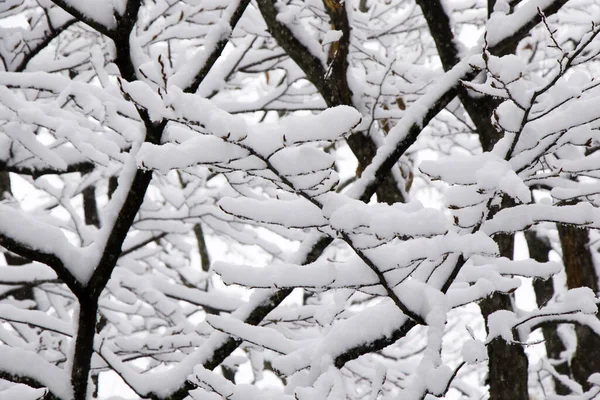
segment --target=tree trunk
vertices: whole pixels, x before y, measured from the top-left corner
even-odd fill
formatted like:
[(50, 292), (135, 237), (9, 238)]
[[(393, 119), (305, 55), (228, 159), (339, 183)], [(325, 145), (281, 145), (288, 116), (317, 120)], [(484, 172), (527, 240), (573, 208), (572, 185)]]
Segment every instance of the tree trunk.
[(93, 352), (93, 344), (95, 335), (98, 305), (96, 299), (79, 298), (80, 309), (79, 312), (77, 333), (75, 341), (75, 347), (73, 359), (73, 366), (71, 378), (71, 383), (73, 388), (74, 400), (87, 400), (88, 383), (90, 376), (91, 360)]
[[(546, 325), (542, 327), (542, 332), (544, 339), (547, 357), (552, 363), (556, 371), (562, 375), (571, 376), (568, 360), (562, 358), (561, 355), (566, 349), (556, 330), (555, 326)], [(528, 245), (530, 258), (540, 262), (548, 262), (551, 246), (548, 238), (539, 236), (535, 230), (530, 230), (524, 233)], [(553, 278), (544, 280), (540, 279), (534, 279), (533, 286), (538, 307), (543, 307), (554, 296)], [(571, 390), (558, 379), (554, 379), (554, 385), (556, 394), (563, 395), (571, 394)]]
[[(588, 287), (596, 293), (598, 292), (598, 280), (589, 246), (589, 235), (588, 230), (568, 225), (558, 224), (557, 226), (563, 254), (563, 261), (567, 277), (567, 285), (569, 289), (580, 287)], [(592, 373), (600, 372), (600, 338), (589, 328), (585, 326), (577, 326), (575, 330), (577, 339), (577, 348), (571, 362), (571, 367), (574, 379), (586, 390), (591, 387), (587, 380)]]
[[(501, 338), (495, 338), (488, 346), (488, 375), (490, 400), (505, 400), (528, 399), (528, 359), (521, 345), (508, 343)], [(481, 312), (486, 322), (486, 330), (488, 318), (492, 313), (501, 310), (512, 310), (511, 300), (508, 294), (494, 293), (493, 295), (481, 301), (480, 306)], [(504, 257), (513, 258), (514, 242), (514, 235), (500, 234), (494, 238), (500, 249), (500, 255)]]

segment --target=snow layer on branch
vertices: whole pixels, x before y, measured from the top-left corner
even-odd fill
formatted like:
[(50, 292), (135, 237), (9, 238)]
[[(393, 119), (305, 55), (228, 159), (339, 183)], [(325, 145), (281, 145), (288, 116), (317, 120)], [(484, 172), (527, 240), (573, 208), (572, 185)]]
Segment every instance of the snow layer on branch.
[(359, 346), (372, 342), (377, 339), (391, 336), (394, 331), (398, 329), (406, 322), (407, 318), (390, 300), (386, 299), (377, 305), (370, 307), (347, 319), (335, 322), (327, 334), (320, 342), (307, 344), (299, 349), (287, 355), (276, 358), (273, 362), (273, 366), (284, 374), (289, 375), (307, 367), (317, 368), (310, 373), (318, 376), (318, 370), (323, 358), (335, 359), (350, 349)]
[(492, 219), (485, 222), (482, 227), (483, 231), (490, 235), (506, 232), (515, 232), (523, 230), (530, 226), (543, 221), (573, 224), (595, 228), (600, 228), (600, 210), (589, 203), (580, 203), (575, 205), (562, 206), (558, 207), (549, 205), (539, 204), (521, 205), (508, 209), (501, 210)]
[(146, 83), (141, 81), (127, 82), (121, 79), (121, 85), (125, 93), (137, 104), (146, 109), (150, 118), (154, 122), (159, 121), (168, 116), (170, 116), (166, 109), (162, 98)]
[(16, 267), (14, 266), (0, 266), (0, 283), (5, 284), (12, 284), (24, 282), (40, 281), (56, 279), (57, 277), (56, 273), (46, 265), (39, 263), (31, 263)]
[(306, 287), (311, 288), (356, 287), (374, 285), (378, 284), (377, 276), (356, 256), (347, 261), (339, 263), (335, 263), (324, 261), (318, 261), (311, 264), (302, 266), (298, 265), (274, 263), (266, 267), (260, 268), (254, 268), (247, 266), (233, 266), (217, 261), (213, 266), (214, 271), (219, 274), (226, 284), (236, 284), (254, 288)]
[(420, 202), (416, 201), (406, 204), (397, 203), (391, 206), (384, 204), (378, 204), (368, 205), (362, 202), (348, 199), (345, 203), (334, 210), (329, 217), (331, 226), (336, 230), (351, 232), (362, 227), (367, 227), (380, 239), (390, 239), (396, 236), (423, 236), (428, 237), (436, 235), (442, 235), (448, 232), (449, 224), (444, 214), (437, 210), (430, 208), (424, 208)]
[(260, 389), (253, 385), (241, 384), (235, 384), (229, 381), (222, 376), (214, 372), (207, 370), (201, 366), (196, 366), (190, 379), (200, 387), (199, 393), (191, 392), (192, 398), (200, 400), (217, 400), (225, 398), (233, 400), (294, 400), (294, 396), (282, 394), (279, 390), (264, 389)]
[(87, 18), (97, 22), (109, 29), (114, 29), (116, 26), (115, 12), (122, 13), (125, 8), (125, 0), (106, 0), (101, 1), (93, 0), (64, 0), (64, 2), (74, 9), (78, 10)]
[(290, 353), (299, 347), (299, 343), (287, 338), (282, 334), (274, 329), (267, 327), (259, 327), (246, 324), (237, 319), (223, 316), (209, 315), (206, 320), (211, 326), (217, 330), (228, 334), (234, 337), (242, 339), (249, 342), (282, 354), (286, 354)]
[(72, 325), (66, 322), (51, 316), (42, 311), (21, 309), (8, 304), (0, 304), (0, 320), (4, 320), (14, 322), (18, 322), (28, 324), (39, 327), (43, 329), (52, 331), (67, 336), (72, 336), (73, 332)]
[(384, 270), (406, 266), (417, 260), (421, 260), (425, 259), (436, 260), (441, 259), (444, 255), (455, 253), (462, 254), (467, 258), (474, 254), (489, 255), (497, 254), (498, 248), (495, 242), (488, 236), (481, 232), (477, 232), (473, 234), (460, 235), (454, 232), (449, 232), (448, 234), (435, 236), (430, 238), (418, 238), (406, 241), (393, 242), (382, 246), (378, 248), (365, 251), (373, 262), (377, 265), (380, 270)]
[[(118, 289), (121, 283), (123, 286), (141, 291), (145, 288), (154, 288), (166, 296), (171, 298), (188, 302), (192, 304), (205, 306), (219, 310), (230, 311), (234, 311), (244, 303), (240, 299), (223, 290), (219, 290), (215, 288), (209, 292), (194, 288), (172, 283), (162, 278), (150, 276), (140, 276), (128, 271), (121, 267), (114, 272), (109, 284)], [(122, 299), (127, 303), (126, 299)]]
[(324, 36), (321, 44), (324, 45), (330, 44), (338, 41), (342, 38), (343, 34), (343, 32), (338, 30), (331, 30), (326, 32)]
[(427, 283), (421, 282), (416, 279), (408, 279), (393, 288), (394, 292), (406, 307), (411, 311), (420, 316), (431, 326), (444, 326), (446, 313), (449, 309), (449, 304), (444, 294)]
[(461, 355), (465, 362), (472, 364), (478, 363), (484, 361), (488, 360), (487, 350), (486, 346), (482, 341), (475, 339), (470, 339), (464, 343), (461, 351)]
[(538, 15), (538, 8), (543, 10), (556, 1), (554, 0), (531, 0), (520, 4), (515, 9), (513, 13), (507, 15), (503, 10), (495, 10), (490, 17), (486, 24), (487, 42), (491, 48), (505, 38), (513, 35), (529, 21), (534, 20), (536, 15)]
[(146, 143), (142, 146), (136, 157), (138, 165), (144, 168), (154, 169), (166, 175), (172, 169), (182, 169), (193, 166), (200, 165), (207, 165), (242, 159), (248, 157), (248, 153), (243, 149), (214, 136), (199, 135), (194, 138), (178, 145), (170, 143), (162, 145), (157, 145)]
[(359, 124), (362, 118), (361, 114), (355, 109), (349, 106), (336, 106), (325, 110), (317, 114), (306, 116), (292, 116), (282, 119), (280, 125), (283, 130), (285, 144), (308, 142), (306, 141), (334, 141), (340, 138), (340, 136), (348, 132)]
[(17, 376), (30, 377), (34, 379), (50, 389), (51, 392), (61, 398), (66, 399), (72, 398), (72, 393), (69, 376), (61, 369), (49, 363), (38, 354), (18, 348), (11, 348), (7, 346), (0, 346), (0, 369)]
[(0, 400), (38, 400), (43, 399), (46, 395), (46, 389), (43, 388), (39, 389), (34, 389), (25, 385), (17, 384), (18, 385), (13, 385), (4, 390), (0, 390)]
[(571, 321), (583, 324), (588, 326), (598, 334), (600, 331), (600, 322), (595, 316), (598, 310), (596, 303), (596, 296), (588, 287), (582, 287), (568, 290), (564, 295), (558, 296), (551, 300), (545, 307), (529, 312), (521, 312), (519, 316), (509, 311), (503, 310), (495, 312), (491, 315), (488, 323), (489, 331), (486, 341), (488, 343), (496, 337), (500, 336), (509, 342), (512, 341), (513, 333), (515, 328), (519, 329), (521, 337), (525, 337), (530, 333), (531, 329), (539, 326), (539, 324), (545, 321)]
[(472, 266), (467, 265), (461, 269), (461, 274), (467, 279), (468, 273), (473, 273), (477, 274), (476, 270), (488, 269), (493, 269), (504, 275), (515, 275), (533, 278), (537, 277), (541, 279), (547, 279), (560, 272), (562, 267), (561, 263), (553, 261), (543, 262), (539, 262), (533, 259), (511, 260), (505, 257), (495, 258), (484, 257), (475, 255), (471, 257)]
[[(511, 164), (492, 153), (483, 153), (475, 156), (462, 158), (450, 157), (439, 160), (422, 162), (419, 169), (434, 179), (438, 179), (450, 184), (474, 185), (483, 192), (492, 192), (499, 191), (505, 193), (521, 203), (527, 203), (531, 201), (531, 192), (520, 177), (513, 170)], [(465, 203), (457, 196), (461, 191), (452, 191), (452, 204)], [(472, 190), (468, 190), (464, 195), (472, 198), (466, 202), (472, 204), (474, 194)]]
[(32, 155), (40, 160), (48, 166), (60, 170), (65, 170), (67, 166), (66, 162), (52, 151), (38, 141), (35, 134), (21, 126), (20, 124), (10, 122), (3, 126), (2, 132), (15, 142), (20, 144), (32, 154)]
[(80, 282), (87, 282), (93, 271), (93, 267), (82, 251), (70, 244), (64, 234), (59, 228), (32, 217), (17, 209), (6, 205), (0, 204), (0, 235), (15, 241), (30, 249), (38, 251), (44, 254), (56, 256), (67, 270)]

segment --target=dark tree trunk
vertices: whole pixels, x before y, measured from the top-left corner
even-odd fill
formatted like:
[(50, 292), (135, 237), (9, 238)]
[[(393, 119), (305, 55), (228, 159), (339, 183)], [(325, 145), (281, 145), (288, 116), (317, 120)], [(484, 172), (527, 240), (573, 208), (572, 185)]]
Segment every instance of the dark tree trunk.
[(98, 228), (100, 227), (100, 223), (96, 199), (95, 190), (95, 186), (89, 186), (82, 191), (83, 199), (84, 217), (86, 225), (92, 225)]
[[(89, 186), (82, 191), (83, 200), (84, 218), (86, 224), (95, 226), (96, 228), (100, 228), (100, 222), (96, 199), (95, 186)], [(98, 398), (99, 382), (99, 373), (94, 371), (91, 375), (91, 379), (94, 386), (92, 397), (94, 399)], [(101, 315), (99, 320), (103, 321), (103, 324), (99, 323), (96, 326), (96, 332), (99, 333), (106, 321)]]
[[(562, 375), (571, 376), (568, 360), (561, 358), (561, 353), (565, 351), (566, 349), (556, 330), (556, 326), (544, 325), (542, 329), (548, 360), (554, 360), (553, 365), (556, 371)], [(539, 262), (548, 262), (551, 246), (548, 238), (539, 236), (537, 232), (533, 230), (525, 231), (525, 236), (528, 246), (530, 257)], [(533, 282), (533, 286), (538, 307), (543, 307), (554, 296), (553, 278), (544, 280), (536, 278)], [(571, 390), (558, 379), (554, 379), (555, 393), (561, 395), (571, 394)]]
[(71, 378), (71, 383), (73, 388), (74, 400), (86, 400), (91, 362), (91, 356), (93, 353), (93, 345), (95, 334), (98, 306), (97, 299), (89, 299), (79, 298), (80, 309), (79, 311), (77, 335), (75, 341), (75, 347), (73, 361), (73, 368)]
[[(488, 346), (488, 366), (489, 370), (488, 375), (490, 400), (505, 400), (528, 399), (528, 360), (521, 344), (508, 343), (501, 338), (495, 338)], [(501, 310), (513, 310), (509, 294), (495, 293), (480, 302), (481, 312), (486, 322), (486, 330), (488, 318), (492, 313)], [(499, 247), (500, 255), (504, 257), (513, 258), (514, 244), (514, 234), (499, 234), (494, 238)]]
[[(567, 277), (567, 285), (569, 289), (580, 287), (588, 287), (596, 293), (598, 292), (598, 280), (589, 245), (589, 235), (588, 230), (569, 225), (558, 224), (557, 226), (563, 255), (563, 261)], [(577, 338), (577, 348), (571, 362), (573, 378), (586, 390), (590, 389), (590, 385), (587, 380), (591, 374), (600, 372), (600, 338), (589, 328), (585, 326), (577, 326), (575, 330)]]
[(0, 201), (4, 199), (8, 198), (12, 195), (10, 177), (8, 172), (0, 171)]
[(194, 225), (193, 230), (197, 240), (199, 255), (200, 255), (201, 265), (202, 270), (206, 272), (210, 269), (210, 257), (208, 251), (207, 244), (206, 246), (205, 236), (202, 227), (200, 223)]
[[(528, 360), (521, 345), (506, 343), (502, 338), (497, 338), (488, 345), (490, 400), (499, 400), (528, 399)], [(454, 35), (449, 17), (439, 0), (417, 0), (428, 26), (430, 32), (436, 44), (437, 51), (443, 66), (446, 72), (459, 62), (458, 50), (454, 43)], [(465, 88), (461, 86), (458, 90), (458, 96), (469, 116), (476, 128), (483, 151), (490, 151), (502, 136), (491, 123), (491, 114), (500, 102), (492, 97), (475, 98), (470, 96)], [(509, 295), (496, 293), (480, 302), (481, 311), (487, 325), (488, 318), (493, 312), (501, 310), (513, 310)], [(514, 235), (496, 235), (495, 240), (498, 244), (501, 256), (513, 259)], [(502, 202), (502, 208), (514, 205), (511, 200), (505, 197)], [(487, 4), (491, 11), (495, 2), (490, 0)], [(504, 52), (510, 52), (514, 51), (514, 46), (509, 46)], [(489, 218), (493, 216), (499, 209), (491, 211)]]

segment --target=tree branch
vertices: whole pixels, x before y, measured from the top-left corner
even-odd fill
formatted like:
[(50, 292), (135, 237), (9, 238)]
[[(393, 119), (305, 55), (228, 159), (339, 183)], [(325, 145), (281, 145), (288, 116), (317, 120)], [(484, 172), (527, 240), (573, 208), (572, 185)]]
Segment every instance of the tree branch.
[(65, 0), (52, 0), (53, 3), (74, 17), (78, 21), (82, 22), (93, 28), (93, 29), (106, 36), (112, 38), (113, 32), (110, 28), (102, 24), (86, 15), (78, 9), (70, 4)]
[(59, 36), (70, 27), (78, 21), (75, 18), (66, 22), (61, 26), (52, 30), (39, 44), (28, 52), (21, 61), (14, 69), (13, 72), (21, 72), (25, 70), (29, 62), (38, 54), (50, 44), (53, 40)]
[(58, 175), (77, 172), (80, 173), (86, 173), (91, 172), (94, 168), (94, 163), (83, 161), (77, 163), (69, 164), (66, 169), (62, 170), (57, 169), (45, 166), (44, 167), (20, 166), (8, 165), (4, 162), (0, 161), (0, 171), (30, 176), (36, 179), (41, 176), (48, 175)]
[[(73, 293), (77, 295), (83, 291), (84, 287), (72, 274), (66, 267), (60, 257), (51, 251), (43, 249), (36, 249), (31, 245), (20, 241), (5, 232), (0, 232), (0, 245), (4, 247), (8, 250), (25, 258), (45, 264), (52, 268), (60, 279), (66, 284)], [(19, 224), (36, 224), (31, 220), (20, 220)], [(9, 223), (14, 224), (16, 220), (7, 220)]]
[[(206, 59), (206, 61), (194, 77), (191, 84), (185, 89), (185, 92), (190, 93), (195, 93), (202, 82), (208, 74), (217, 60), (221, 55), (225, 47), (229, 41), (229, 37), (226, 37), (217, 42), (214, 48)], [(245, 11), (251, 0), (239, 0), (239, 3), (235, 7), (228, 22), (232, 32)]]

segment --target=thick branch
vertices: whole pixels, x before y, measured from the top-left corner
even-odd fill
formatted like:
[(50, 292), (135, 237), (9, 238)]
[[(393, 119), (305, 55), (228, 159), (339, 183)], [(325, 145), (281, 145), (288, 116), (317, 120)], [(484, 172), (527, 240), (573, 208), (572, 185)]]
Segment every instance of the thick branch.
[(269, 32), (292, 60), (303, 70), (306, 75), (308, 80), (313, 83), (324, 99), (329, 107), (342, 104), (339, 94), (335, 92), (334, 88), (330, 86), (326, 80), (326, 70), (319, 58), (314, 55), (296, 38), (291, 30), (277, 19), (278, 12), (276, 8), (273, 0), (257, 0), (258, 7), (267, 25)]
[(86, 15), (75, 7), (71, 6), (68, 1), (62, 0), (52, 0), (53, 3), (71, 15), (77, 20), (86, 24), (94, 29), (100, 33), (112, 38), (113, 31), (109, 28), (102, 24)]
[(118, 18), (118, 24), (114, 32), (108, 35), (114, 40), (116, 51), (116, 58), (115, 62), (118, 66), (122, 77), (128, 81), (135, 81), (137, 78), (135, 68), (132, 61), (130, 51), (130, 35), (137, 20), (137, 16), (141, 5), (141, 0), (128, 0), (127, 3), (124, 15)]
[(68, 165), (66, 169), (62, 170), (57, 169), (45, 166), (43, 167), (19, 166), (5, 165), (7, 164), (0, 161), (0, 171), (5, 172), (9, 172), (17, 174), (30, 176), (35, 179), (41, 176), (48, 175), (58, 175), (77, 172), (82, 173), (91, 172), (94, 168), (93, 163), (84, 161)]
[(202, 224), (198, 223), (194, 225), (193, 230), (197, 241), (199, 256), (200, 254), (201, 267), (203, 271), (208, 272), (210, 268), (210, 255), (209, 255), (203, 230), (201, 225)]
[(66, 400), (56, 396), (51, 392), (49, 390), (46, 386), (42, 384), (38, 381), (30, 377), (13, 374), (9, 372), (0, 370), (0, 379), (15, 383), (26, 385), (32, 388), (37, 389), (46, 388), (47, 392), (45, 396), (44, 395), (44, 400)]
[(68, 270), (58, 256), (50, 252), (46, 252), (42, 250), (33, 249), (25, 244), (20, 242), (13, 238), (5, 234), (0, 232), (0, 245), (12, 252), (33, 261), (37, 261), (47, 265), (53, 269), (62, 282), (64, 282), (74, 294), (81, 293), (84, 289), (82, 284), (74, 278), (74, 277)]
[[(220, 56), (229, 41), (229, 36), (219, 41), (215, 46), (213, 50), (207, 58), (204, 64), (195, 76), (191, 84), (184, 91), (188, 93), (195, 93), (202, 82), (208, 74), (214, 64)], [(248, 0), (240, 0), (239, 3), (232, 13), (229, 23), (232, 31), (235, 27), (242, 16), (250, 1)]]

